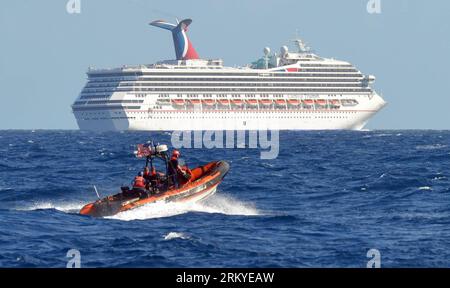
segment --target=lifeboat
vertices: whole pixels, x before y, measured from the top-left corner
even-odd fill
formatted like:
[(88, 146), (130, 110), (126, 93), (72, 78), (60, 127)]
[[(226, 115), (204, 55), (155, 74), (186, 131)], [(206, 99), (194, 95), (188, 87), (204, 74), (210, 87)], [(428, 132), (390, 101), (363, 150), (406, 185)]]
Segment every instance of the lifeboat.
[(238, 106), (242, 106), (243, 104), (243, 100), (239, 99), (232, 99), (231, 102), (233, 105)]
[(288, 103), (293, 106), (298, 106), (300, 104), (300, 100), (294, 99), (290, 99), (289, 98)]
[(205, 99), (201, 102), (203, 102), (203, 104), (210, 106), (216, 105), (215, 104), (215, 100), (211, 99)]
[(314, 101), (309, 99), (305, 100), (303, 100), (303, 104), (309, 106), (314, 104)]
[(196, 105), (201, 104), (201, 100), (199, 99), (191, 99), (189, 100), (191, 104)]
[(230, 103), (228, 99), (220, 99), (218, 100), (219, 104), (220, 104), (224, 106), (229, 105), (229, 103)]
[(246, 102), (248, 105), (255, 106), (258, 104), (258, 101), (254, 99), (250, 99), (246, 100)]
[(282, 99), (279, 99), (275, 100), (276, 105), (281, 106), (287, 105), (286, 104), (286, 100)]
[(260, 104), (266, 106), (270, 106), (273, 102), (272, 100), (268, 99), (261, 99), (259, 102)]
[(185, 104), (185, 100), (183, 99), (172, 99), (172, 103), (175, 105), (176, 105), (180, 106)]
[(319, 100), (315, 100), (315, 103), (320, 106), (325, 106), (327, 105), (327, 101), (322, 99), (317, 99)]
[[(87, 215), (95, 217), (104, 217), (111, 216), (149, 204), (159, 202), (195, 202), (204, 199), (213, 194), (230, 169), (229, 164), (225, 161), (214, 161), (209, 163), (195, 168), (189, 171), (189, 180), (177, 187), (172, 184), (162, 185), (157, 189), (145, 189), (136, 191), (127, 187), (121, 187), (122, 192), (95, 201), (84, 206), (79, 213), (83, 215)], [(152, 164), (155, 157), (162, 159), (168, 163), (168, 157), (165, 151), (157, 151), (158, 147), (163, 145), (155, 146), (156, 150), (148, 149), (147, 162)], [(159, 174), (162, 183), (165, 176)]]
[(359, 102), (357, 100), (353, 99), (344, 99), (342, 100), (341, 101), (342, 105), (345, 106), (355, 106), (359, 104)]
[(340, 106), (340, 101), (336, 99), (332, 99), (334, 100), (330, 100), (330, 103), (334, 106)]

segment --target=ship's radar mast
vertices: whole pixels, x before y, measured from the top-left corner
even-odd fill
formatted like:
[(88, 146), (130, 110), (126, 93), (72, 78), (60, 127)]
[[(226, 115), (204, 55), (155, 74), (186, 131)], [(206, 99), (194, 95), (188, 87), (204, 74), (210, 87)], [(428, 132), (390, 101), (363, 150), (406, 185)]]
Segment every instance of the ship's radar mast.
[(269, 47), (265, 47), (263, 51), (264, 55), (265, 69), (268, 69), (269, 63), (268, 65), (269, 59), (269, 55), (271, 51)]
[(311, 48), (305, 44), (303, 40), (299, 37), (298, 29), (296, 29), (295, 38), (293, 39), (292, 40), (294, 44), (297, 48), (298, 49), (298, 53), (309, 53), (311, 52)]
[(309, 53), (311, 50), (311, 48), (305, 44), (303, 40), (299, 38), (297, 38), (293, 40), (293, 41), (298, 50), (298, 53)]

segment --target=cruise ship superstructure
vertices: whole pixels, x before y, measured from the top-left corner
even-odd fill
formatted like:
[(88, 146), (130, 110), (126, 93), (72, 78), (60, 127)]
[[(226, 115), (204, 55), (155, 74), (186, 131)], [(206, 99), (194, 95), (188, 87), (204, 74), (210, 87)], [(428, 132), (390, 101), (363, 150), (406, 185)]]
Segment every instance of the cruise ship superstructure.
[(149, 24), (172, 32), (175, 49), (176, 60), (162, 61), (152, 65), (129, 66), (113, 69), (89, 69), (87, 83), (71, 107), (81, 130), (140, 130), (163, 131), (186, 130), (260, 130), (264, 129), (285, 130), (327, 130), (334, 129), (357, 130), (362, 129), (371, 117), (387, 104), (371, 87), (376, 77), (363, 74), (350, 63), (321, 57), (312, 52), (300, 39), (295, 40), (297, 51), (291, 52), (286, 46), (282, 46), (279, 53), (271, 53), (269, 48), (265, 48), (263, 57), (249, 65), (237, 68), (223, 66), (223, 61), (219, 59), (208, 60), (200, 59), (186, 33), (191, 20), (187, 19), (175, 24), (159, 20)]

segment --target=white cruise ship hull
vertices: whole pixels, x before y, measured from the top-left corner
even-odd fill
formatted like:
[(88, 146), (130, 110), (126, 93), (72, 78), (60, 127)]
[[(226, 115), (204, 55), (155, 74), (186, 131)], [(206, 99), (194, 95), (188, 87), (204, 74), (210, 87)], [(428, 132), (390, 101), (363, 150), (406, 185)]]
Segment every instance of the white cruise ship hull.
[[(77, 120), (78, 125), (81, 130), (106, 131), (123, 131), (127, 130), (144, 131), (169, 131), (246, 130), (361, 130), (374, 115), (386, 105), (385, 101), (376, 94), (359, 105), (358, 109), (344, 109), (332, 110), (328, 109), (318, 110), (295, 109), (278, 111), (279, 110), (260, 110), (256, 111), (232, 110), (199, 111), (179, 110), (162, 110), (154, 111), (147, 109), (136, 111), (124, 109), (120, 110), (102, 111), (100, 117), (84, 119), (79, 112), (74, 112)], [(126, 117), (113, 117), (120, 114)]]
[(260, 115), (260, 113), (252, 113), (246, 114), (235, 112), (228, 112), (227, 120), (210, 113), (206, 113), (202, 116), (198, 115), (194, 117), (188, 113), (182, 113), (178, 112), (174, 118), (161, 121), (158, 116), (154, 116), (155, 119), (141, 120), (79, 120), (78, 125), (81, 130), (100, 131), (124, 131), (128, 130), (145, 131), (195, 131), (199, 130), (203, 131), (210, 130), (359, 130), (363, 129), (367, 122), (376, 112), (322, 113), (292, 112), (288, 114), (289, 119), (275, 119), (278, 117), (271, 115)]

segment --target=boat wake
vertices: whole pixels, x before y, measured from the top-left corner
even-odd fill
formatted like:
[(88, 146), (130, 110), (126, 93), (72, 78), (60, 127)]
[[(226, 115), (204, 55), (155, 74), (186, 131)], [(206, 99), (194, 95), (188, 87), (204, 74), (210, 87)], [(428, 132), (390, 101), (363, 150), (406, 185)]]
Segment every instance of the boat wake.
[(230, 215), (253, 216), (263, 215), (252, 204), (239, 201), (229, 196), (219, 195), (216, 194), (202, 201), (193, 203), (178, 203), (174, 202), (170, 203), (153, 203), (131, 210), (123, 212), (113, 216), (107, 217), (106, 218), (126, 221), (137, 220), (141, 220), (174, 216), (191, 212), (212, 213)]
[[(212, 213), (230, 215), (253, 216), (263, 215), (250, 203), (245, 203), (228, 196), (214, 194), (210, 197), (200, 202), (189, 203), (174, 202), (168, 203), (162, 202), (152, 203), (135, 209), (122, 212), (116, 215), (104, 218), (127, 221), (136, 220), (141, 220), (174, 216), (191, 212)], [(31, 211), (52, 209), (66, 213), (74, 214), (78, 214), (85, 203), (81, 201), (65, 203), (54, 203), (46, 201), (44, 202), (36, 202), (26, 207), (17, 208), (18, 211)]]
[(41, 202), (37, 202), (27, 207), (19, 208), (15, 210), (22, 211), (30, 211), (41, 210), (52, 209), (67, 213), (78, 213), (83, 206), (83, 204), (80, 200), (79, 202), (65, 203), (61, 203)]

